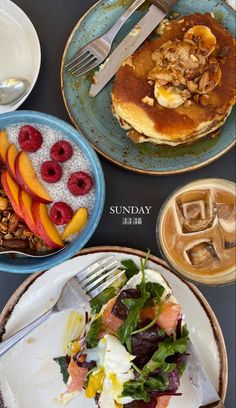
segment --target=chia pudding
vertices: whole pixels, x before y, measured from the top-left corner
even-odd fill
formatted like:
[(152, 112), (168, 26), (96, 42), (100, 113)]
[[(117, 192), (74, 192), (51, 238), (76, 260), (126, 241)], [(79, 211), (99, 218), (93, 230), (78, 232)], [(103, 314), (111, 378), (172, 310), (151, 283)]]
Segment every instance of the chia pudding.
[[(51, 198), (52, 203), (46, 203), (47, 214), (57, 231), (59, 235), (63, 237), (63, 233), (71, 220), (76, 217), (79, 209), (85, 209), (87, 214), (86, 218), (90, 218), (95, 201), (95, 187), (93, 179), (92, 168), (87, 158), (78, 145), (72, 140), (66, 137), (63, 132), (44, 125), (21, 123), (20, 124), (9, 126), (4, 131), (10, 147), (13, 143), (20, 154), (24, 150), (36, 174), (38, 180)], [(27, 143), (27, 132), (33, 132), (31, 136), (35, 137), (40, 136), (41, 140), (35, 151), (24, 146), (20, 135), (24, 129)], [(69, 147), (71, 157), (62, 159), (55, 159), (53, 153), (53, 147), (59, 146), (63, 143)], [(62, 203), (70, 218), (64, 222), (55, 218), (56, 211)], [(9, 170), (7, 160), (4, 161), (3, 155), (1, 155), (1, 143), (4, 144), (2, 134), (0, 131), (0, 151), (1, 173), (7, 172), (5, 169)], [(78, 230), (72, 229), (72, 233), (68, 233), (63, 241), (72, 241), (78, 234), (83, 225)], [(76, 191), (77, 184), (83, 187), (83, 180), (77, 180), (78, 175), (85, 177), (85, 187), (88, 180), (86, 190), (80, 192)], [(54, 175), (54, 167), (60, 171), (57, 179), (50, 181), (50, 175)], [(12, 178), (21, 190), (22, 186), (16, 176)], [(48, 166), (48, 173), (45, 177), (45, 170)], [(9, 199), (11, 200), (6, 191), (5, 191)], [(31, 195), (30, 192), (22, 188)], [(74, 191), (71, 187), (75, 186)], [(16, 157), (15, 163), (18, 161)], [(32, 197), (34, 202), (35, 197)], [(4, 188), (3, 182), (2, 187)]]

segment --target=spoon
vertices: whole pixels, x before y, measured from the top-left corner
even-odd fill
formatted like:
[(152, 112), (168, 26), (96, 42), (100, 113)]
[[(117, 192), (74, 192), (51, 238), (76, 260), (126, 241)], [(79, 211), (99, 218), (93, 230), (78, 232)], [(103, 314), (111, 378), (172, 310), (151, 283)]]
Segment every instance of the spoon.
[(10, 78), (0, 81), (0, 105), (10, 105), (14, 104), (20, 100), (29, 91), (30, 85), (29, 81), (23, 78)]
[(7, 250), (7, 249), (0, 248), (0, 256), (3, 255), (17, 255), (24, 256), (32, 258), (45, 258), (58, 253), (64, 250), (70, 244), (68, 244), (64, 246), (64, 247), (57, 250), (49, 250), (45, 252), (36, 251), (32, 250), (25, 250), (11, 249)]

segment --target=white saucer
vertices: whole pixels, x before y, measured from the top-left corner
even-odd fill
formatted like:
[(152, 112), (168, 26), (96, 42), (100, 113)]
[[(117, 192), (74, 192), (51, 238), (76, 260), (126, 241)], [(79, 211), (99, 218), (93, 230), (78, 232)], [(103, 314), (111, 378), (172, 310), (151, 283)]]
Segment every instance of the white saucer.
[(27, 94), (18, 102), (12, 105), (0, 106), (0, 113), (10, 112), (16, 110), (28, 96), (32, 89), (37, 79), (40, 67), (41, 59), (41, 53), (39, 40), (37, 34), (33, 25), (26, 15), (16, 4), (9, 0), (0, 0), (0, 80), (6, 79), (12, 77), (22, 77), (27, 79), (30, 84), (30, 88)]

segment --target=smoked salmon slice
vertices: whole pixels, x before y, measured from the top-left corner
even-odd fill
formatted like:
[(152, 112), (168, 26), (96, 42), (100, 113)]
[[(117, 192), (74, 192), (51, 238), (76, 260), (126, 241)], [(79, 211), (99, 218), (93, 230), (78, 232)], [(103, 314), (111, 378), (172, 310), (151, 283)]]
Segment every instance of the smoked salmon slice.
[(176, 329), (177, 323), (181, 315), (181, 307), (179, 304), (171, 303), (164, 303), (162, 306), (162, 311), (157, 321), (158, 326), (164, 329), (167, 334), (167, 335), (171, 335), (174, 331)]
[(85, 378), (87, 374), (88, 370), (87, 368), (79, 367), (72, 358), (69, 364), (68, 369), (69, 374), (71, 378), (71, 381), (67, 388), (67, 391), (70, 392), (78, 391), (82, 391), (84, 384)]
[(116, 301), (116, 298), (112, 298), (108, 303), (103, 313), (102, 319), (104, 327), (115, 334), (123, 323), (123, 320), (120, 319), (113, 314), (112, 315), (112, 310), (114, 305)]
[[(160, 315), (157, 321), (158, 326), (164, 329), (167, 334), (168, 335), (172, 334), (175, 329), (176, 329), (178, 319), (180, 318), (181, 314), (181, 308), (179, 304), (171, 303), (164, 303), (162, 306), (162, 310)], [(154, 320), (156, 315), (157, 315), (158, 310), (158, 306), (156, 304), (155, 306), (146, 308), (141, 311), (141, 320), (144, 321), (148, 319), (150, 320)]]
[(171, 396), (165, 395), (167, 396), (162, 396), (158, 397), (157, 402), (156, 408), (166, 408), (168, 407)]

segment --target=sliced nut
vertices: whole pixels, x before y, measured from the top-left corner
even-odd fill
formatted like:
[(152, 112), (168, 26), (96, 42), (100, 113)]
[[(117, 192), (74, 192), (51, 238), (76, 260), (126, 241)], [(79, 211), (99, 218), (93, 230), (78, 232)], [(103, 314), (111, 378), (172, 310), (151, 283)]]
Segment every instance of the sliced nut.
[(0, 224), (0, 232), (6, 232), (8, 229), (7, 224), (6, 224), (2, 222)]
[(8, 202), (7, 198), (3, 197), (0, 197), (0, 211), (2, 211), (6, 210), (8, 206)]
[(189, 80), (193, 80), (200, 76), (201, 76), (202, 72), (203, 71), (199, 68), (189, 68), (191, 69), (186, 69), (185, 74), (187, 79)]
[(23, 235), (25, 237), (30, 238), (34, 235), (33, 234), (31, 231), (25, 230), (24, 230)]
[(211, 80), (207, 85), (205, 89), (205, 92), (208, 93), (212, 91), (215, 87), (216, 85), (215, 81)]
[(11, 233), (11, 232), (15, 232), (19, 224), (19, 219), (16, 214), (11, 214), (10, 218), (9, 219), (8, 231)]
[(4, 238), (6, 240), (11, 240), (13, 237), (13, 235), (9, 233), (7, 233)]
[(199, 94), (195, 94), (193, 97), (193, 99), (196, 103), (200, 103), (199, 102), (200, 95)]
[(154, 106), (154, 99), (149, 97), (150, 96), (145, 96), (142, 100), (143, 103), (148, 105), (150, 106)]
[(202, 76), (199, 82), (199, 90), (204, 93), (209, 82), (210, 76), (209, 77), (209, 72), (207, 71), (205, 71)]
[(187, 85), (189, 90), (191, 93), (195, 93), (196, 92), (198, 88), (198, 84), (194, 83), (196, 82), (191, 81), (187, 81)]
[(188, 38), (188, 39), (183, 40), (191, 45), (195, 45), (194, 41)]
[(198, 62), (198, 58), (193, 54), (191, 54), (190, 57), (193, 62)]
[(199, 46), (199, 50), (200, 50), (202, 55), (205, 56), (207, 56), (209, 54), (209, 50), (206, 48)]

